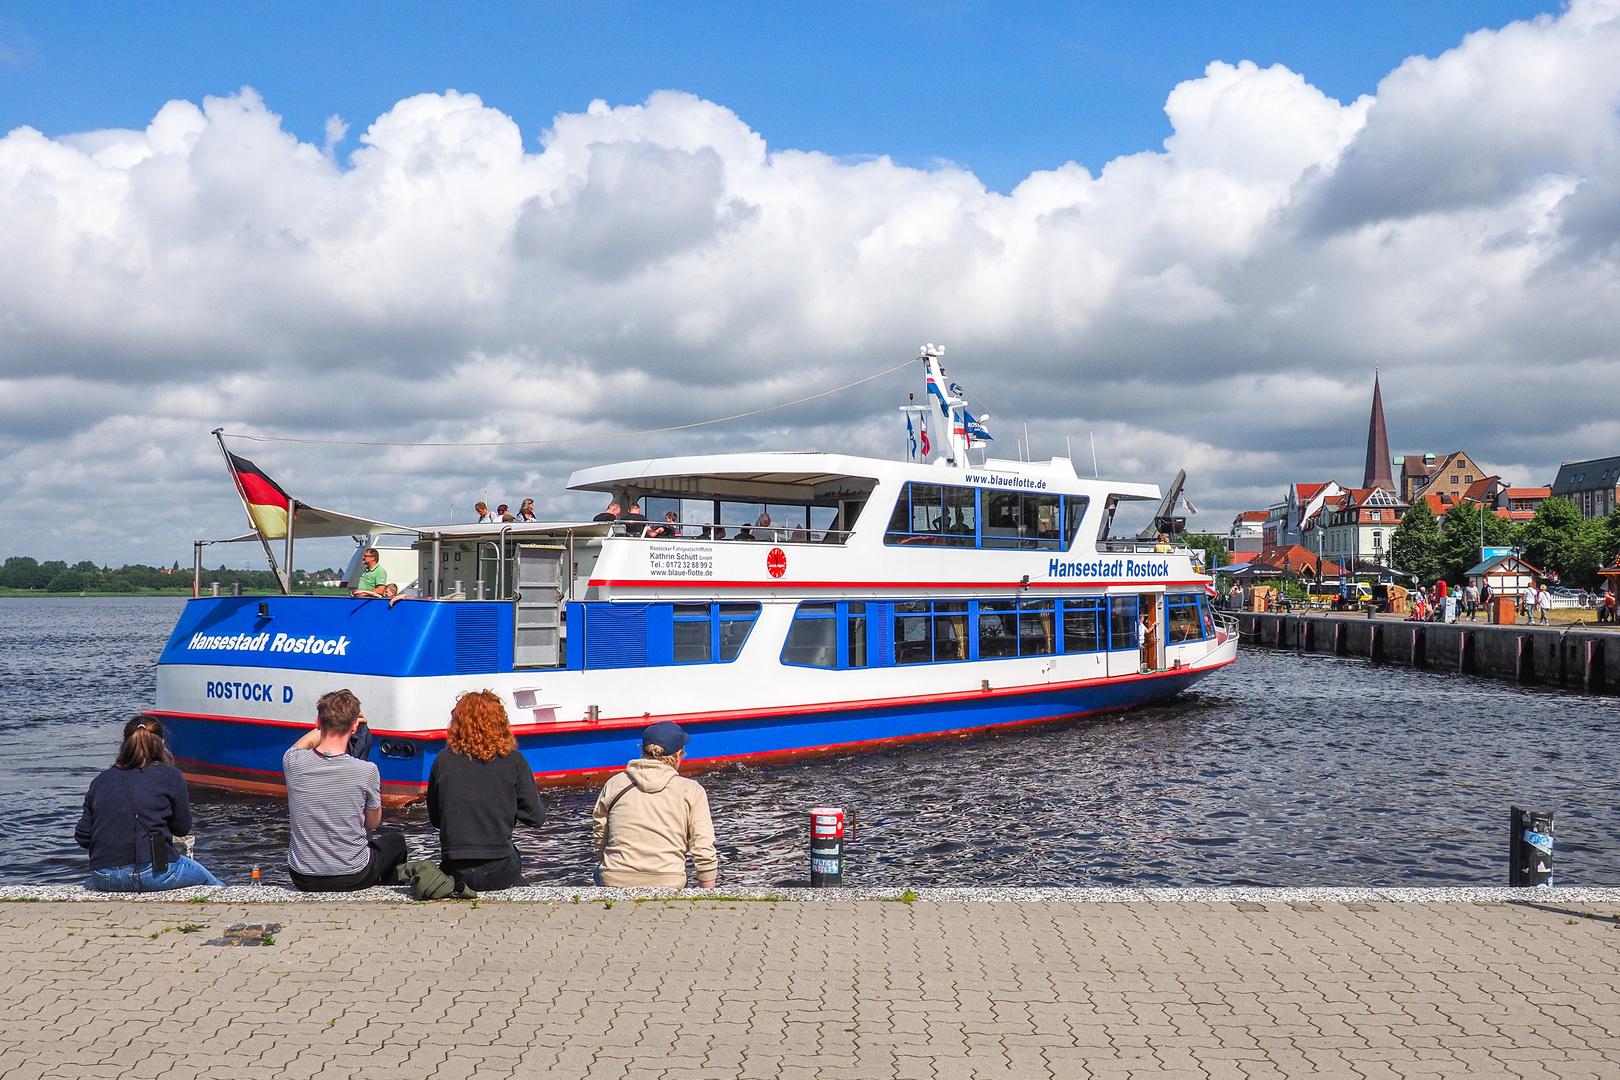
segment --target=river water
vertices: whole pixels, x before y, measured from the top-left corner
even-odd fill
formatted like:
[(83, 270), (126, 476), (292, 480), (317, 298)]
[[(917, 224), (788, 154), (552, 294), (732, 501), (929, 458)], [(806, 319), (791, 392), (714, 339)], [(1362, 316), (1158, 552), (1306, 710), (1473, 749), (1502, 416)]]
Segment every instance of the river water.
[[(1508, 809), (1514, 803), (1557, 811), (1555, 877), (1560, 884), (1620, 885), (1620, 809), (1616, 806), (1620, 725), (1615, 700), (1445, 674), (1372, 667), (1359, 660), (1246, 650), (1236, 663), (1169, 703), (1059, 728), (704, 775), (722, 853), (722, 882), (744, 887), (805, 884), (808, 806), (842, 805), (859, 812), (860, 835), (849, 851), (849, 882), (868, 885), (1185, 886), (1238, 885), (1505, 885)], [(0, 599), (0, 810), (6, 823), (0, 854), (0, 884), (79, 882), (85, 865), (71, 834), (89, 780), (115, 756), (122, 722), (154, 700), (155, 661), (183, 602), (159, 598)], [(242, 882), (256, 865), (266, 882), (285, 882), (285, 802), (193, 790), (199, 858), (228, 882)], [(542, 790), (547, 825), (517, 834), (531, 884), (589, 884), (591, 792)], [(407, 831), (414, 857), (436, 854), (434, 835), (420, 806), (386, 811), (384, 820)]]

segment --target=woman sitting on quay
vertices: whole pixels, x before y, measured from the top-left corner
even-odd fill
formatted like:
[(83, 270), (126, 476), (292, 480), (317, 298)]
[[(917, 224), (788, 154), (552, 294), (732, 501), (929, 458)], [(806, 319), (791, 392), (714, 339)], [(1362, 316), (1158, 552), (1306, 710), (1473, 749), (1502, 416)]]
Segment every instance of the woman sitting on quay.
[(718, 863), (712, 822), (705, 790), (700, 784), (677, 773), (689, 738), (680, 726), (667, 721), (651, 725), (642, 734), (642, 756), (606, 782), (593, 811), (593, 838), (598, 861), (596, 884), (612, 887), (684, 887), (687, 881), (686, 856), (690, 853), (699, 888), (712, 888), (716, 883)]
[(173, 837), (190, 835), (193, 826), (186, 783), (165, 746), (163, 725), (158, 718), (141, 713), (125, 723), (123, 742), (113, 766), (100, 773), (90, 784), (74, 839), (89, 852), (88, 889), (112, 892), (160, 891), (195, 886), (220, 886), (225, 884), (199, 863), (174, 848)]
[(441, 871), (455, 880), (457, 892), (505, 889), (523, 884), (521, 859), (512, 839), (516, 823), (538, 827), (544, 822), (533, 774), (525, 755), (519, 752), (501, 698), (487, 689), (461, 695), (451, 713), (446, 750), (437, 755), (431, 768), (426, 798), (430, 821), (440, 832)]

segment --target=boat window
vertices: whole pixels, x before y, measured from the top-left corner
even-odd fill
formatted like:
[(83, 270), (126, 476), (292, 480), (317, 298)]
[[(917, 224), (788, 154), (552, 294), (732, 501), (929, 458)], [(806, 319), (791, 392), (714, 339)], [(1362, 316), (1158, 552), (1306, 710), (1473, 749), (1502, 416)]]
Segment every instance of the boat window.
[(1099, 600), (1071, 600), (1063, 600), (1063, 648), (1065, 653), (1084, 653), (1101, 651), (1106, 641), (1107, 629), (1104, 619), (1105, 604)]
[(1061, 495), (996, 491), (986, 491), (983, 527), (983, 546), (987, 548), (1056, 549), (1062, 546), (1060, 527)]
[(901, 491), (885, 536), (885, 543), (891, 545), (920, 545), (965, 547), (974, 547), (977, 512), (977, 490), (965, 487), (908, 482)]
[(1019, 655), (1024, 656), (1047, 655), (1056, 653), (1055, 613), (1055, 602), (1050, 600), (1021, 600), (1019, 606), (1018, 624), (1019, 636)]
[(1063, 547), (1066, 550), (1071, 547), (1075, 538), (1089, 502), (1088, 497), (1065, 495), (1063, 499), (1063, 516), (1064, 524)]
[(736, 659), (746, 642), (760, 611), (760, 603), (724, 603), (718, 605), (718, 650), (720, 663), (728, 663)]
[(867, 638), (866, 633), (867, 623), (864, 602), (851, 602), (847, 605), (848, 611), (848, 634), (847, 667), (852, 668), (862, 668), (867, 666)]
[(675, 664), (709, 663), (713, 657), (713, 625), (711, 603), (695, 604), (675, 604), (673, 612), (673, 660)]
[(1108, 648), (1112, 651), (1120, 651), (1139, 647), (1138, 634), (1138, 598), (1134, 595), (1109, 597), (1110, 623), (1110, 637)]
[(1197, 594), (1172, 594), (1166, 596), (1167, 616), (1166, 628), (1168, 644), (1202, 640), (1204, 636), (1202, 620), (1200, 616)]
[(978, 602), (978, 653), (980, 659), (1015, 657), (1018, 653), (1016, 601), (997, 601), (983, 600)]
[(838, 627), (836, 603), (817, 603), (800, 603), (790, 627), (781, 656), (782, 664), (827, 668), (838, 668)]

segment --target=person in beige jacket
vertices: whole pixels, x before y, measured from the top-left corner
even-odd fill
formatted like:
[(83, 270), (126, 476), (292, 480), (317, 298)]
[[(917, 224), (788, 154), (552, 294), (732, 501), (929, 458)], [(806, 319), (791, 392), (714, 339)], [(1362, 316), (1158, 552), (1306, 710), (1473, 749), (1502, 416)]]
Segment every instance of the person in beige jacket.
[(678, 773), (688, 739), (686, 731), (668, 720), (648, 727), (643, 734), (643, 754), (606, 782), (593, 811), (593, 840), (598, 859), (597, 883), (609, 887), (684, 887), (687, 881), (686, 857), (689, 852), (700, 888), (715, 886), (718, 865), (712, 820), (704, 787)]

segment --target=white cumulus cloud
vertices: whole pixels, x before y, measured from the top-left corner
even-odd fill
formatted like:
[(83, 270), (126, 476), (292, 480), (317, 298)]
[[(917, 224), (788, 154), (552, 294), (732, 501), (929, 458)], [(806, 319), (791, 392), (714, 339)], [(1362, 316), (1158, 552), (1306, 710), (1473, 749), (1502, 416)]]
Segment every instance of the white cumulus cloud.
[[(560, 116), (534, 140), (472, 93), (425, 94), (402, 101), (359, 134), (334, 115), (319, 146), (295, 139), (255, 91), (166, 105), (145, 128), (51, 138), (24, 126), (0, 140), (0, 555), (184, 559), (189, 538), (231, 534), (242, 523), (209, 429), (352, 441), (533, 440), (662, 427), (761, 407), (851, 380), (905, 359), (922, 340), (945, 341), (952, 374), (988, 403), (1005, 454), (1027, 421), (1037, 456), (1095, 430), (1103, 473), (1160, 481), (1184, 465), (1205, 529), (1273, 499), (1289, 479), (1358, 479), (1373, 363), (1381, 362), (1394, 451), (1463, 449), (1517, 483), (1546, 482), (1559, 460), (1615, 452), (1620, 232), (1620, 4), (1577, 0), (1563, 14), (1474, 33), (1438, 58), (1410, 58), (1359, 101), (1337, 102), (1285, 67), (1221, 62), (1168, 91), (1166, 144), (1090, 170), (1058, 162), (1002, 195), (957, 166), (917, 169), (773, 147), (725, 106), (676, 92)], [(914, 386), (898, 374), (834, 397), (725, 426), (610, 441), (448, 450), (268, 443), (244, 450), (302, 499), (395, 520), (433, 520), (484, 495), (577, 512), (559, 487), (570, 468), (605, 460), (736, 447), (893, 449), (893, 404)]]

